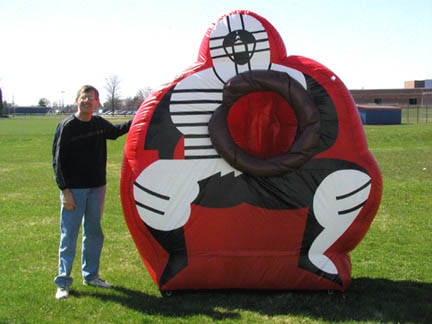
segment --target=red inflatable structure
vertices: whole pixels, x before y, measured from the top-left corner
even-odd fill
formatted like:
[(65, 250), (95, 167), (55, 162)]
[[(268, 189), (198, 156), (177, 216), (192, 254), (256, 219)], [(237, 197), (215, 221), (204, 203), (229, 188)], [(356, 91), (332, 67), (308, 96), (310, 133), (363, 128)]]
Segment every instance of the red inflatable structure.
[(349, 92), (339, 78), (327, 68), (312, 60), (301, 56), (287, 56), (281, 37), (267, 20), (250, 11), (236, 11), (222, 17), (209, 28), (201, 44), (198, 61), (180, 76), (151, 95), (144, 101), (135, 117), (126, 142), (121, 182), (121, 196), (126, 222), (143, 261), (153, 279), (161, 291), (184, 289), (219, 289), (223, 288), (345, 290), (351, 282), (351, 266), (349, 254), (365, 235), (378, 209), (382, 191), (381, 173), (369, 150), (357, 109)]

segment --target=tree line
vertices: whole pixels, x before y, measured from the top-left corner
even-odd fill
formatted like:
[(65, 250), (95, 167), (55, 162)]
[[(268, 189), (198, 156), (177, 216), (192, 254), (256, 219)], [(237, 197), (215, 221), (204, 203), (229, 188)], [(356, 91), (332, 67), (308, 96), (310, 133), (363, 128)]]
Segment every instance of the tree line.
[(113, 113), (118, 110), (134, 111), (137, 110), (146, 97), (152, 92), (152, 89), (149, 87), (139, 89), (134, 97), (129, 97), (125, 99), (121, 99), (120, 84), (121, 82), (118, 76), (113, 75), (105, 79), (106, 83), (104, 87), (107, 93), (106, 100), (103, 105), (102, 105), (104, 109), (109, 109)]
[(1, 118), (4, 114), (4, 106), (3, 102), (2, 91), (0, 87), (0, 116)]
[[(145, 99), (153, 90), (149, 87), (138, 89), (134, 97), (121, 98), (121, 81), (117, 75), (111, 75), (105, 79), (105, 84), (104, 88), (106, 92), (106, 98), (100, 98), (101, 106), (104, 111), (111, 111), (113, 114), (117, 111), (136, 111)], [(47, 98), (40, 98), (36, 106), (50, 108), (58, 112), (65, 113), (70, 113), (76, 111), (76, 105), (74, 104), (65, 105), (61, 102), (55, 102), (51, 103)], [(3, 101), (1, 89), (0, 87), (0, 117), (5, 113), (5, 108), (12, 108), (12, 105)]]

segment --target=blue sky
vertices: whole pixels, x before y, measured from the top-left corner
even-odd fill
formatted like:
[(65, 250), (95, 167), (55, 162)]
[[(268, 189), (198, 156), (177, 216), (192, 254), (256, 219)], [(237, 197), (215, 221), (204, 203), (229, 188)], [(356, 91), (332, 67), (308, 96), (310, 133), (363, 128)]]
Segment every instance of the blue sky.
[(53, 102), (64, 100), (65, 104), (73, 103), (76, 90), (83, 84), (91, 84), (100, 89), (103, 101), (106, 95), (104, 91), (105, 79), (111, 75), (119, 76), (122, 97), (134, 96), (139, 88), (154, 87), (173, 80), (174, 76), (195, 62), (201, 41), (210, 25), (223, 15), (237, 9), (247, 9), (264, 17), (277, 29), (284, 41), (288, 55), (300, 55), (316, 60), (337, 74), (349, 89), (401, 88), (406, 80), (432, 79), (432, 0), (426, 0), (198, 0), (68, 0), (0, 0), (0, 85), (3, 91), (4, 99), (17, 105), (36, 105), (40, 98), (44, 97)]

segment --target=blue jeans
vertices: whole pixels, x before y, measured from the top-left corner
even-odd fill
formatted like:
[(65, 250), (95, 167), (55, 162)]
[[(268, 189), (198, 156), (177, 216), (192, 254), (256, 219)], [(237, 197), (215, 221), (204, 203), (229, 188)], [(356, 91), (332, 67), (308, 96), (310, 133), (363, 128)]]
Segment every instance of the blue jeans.
[[(54, 283), (59, 287), (66, 288), (70, 286), (73, 280), (70, 275), (72, 270), (73, 261), (76, 253), (76, 245), (81, 223), (83, 224), (82, 237), (82, 275), (85, 280), (88, 281), (98, 278), (100, 257), (102, 249), (104, 238), (101, 226), (101, 221), (105, 198), (106, 186), (94, 188), (71, 189), (75, 202), (75, 207), (74, 211), (67, 211), (61, 202), (60, 221), (60, 230), (61, 232), (59, 250), (59, 255), (58, 276), (54, 278)], [(60, 202), (62, 199), (62, 193), (60, 193)]]

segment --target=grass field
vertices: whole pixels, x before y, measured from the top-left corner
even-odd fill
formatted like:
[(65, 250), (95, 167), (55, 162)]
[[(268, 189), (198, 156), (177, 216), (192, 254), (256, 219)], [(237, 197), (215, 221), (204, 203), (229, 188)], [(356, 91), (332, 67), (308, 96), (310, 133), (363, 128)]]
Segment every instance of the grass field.
[(0, 120), (0, 323), (252, 323), (432, 323), (432, 124), (417, 124), (390, 126), (365, 126), (369, 146), (381, 168), (384, 186), (382, 202), (378, 213), (366, 237), (352, 253), (353, 283), (346, 293), (290, 291), (204, 291), (190, 292), (169, 298), (163, 298), (142, 264), (123, 218), (119, 189), (122, 155), (125, 136), (115, 141), (109, 141), (108, 188), (103, 222), (105, 241), (101, 264), (101, 276), (116, 285), (111, 291), (81, 285), (78, 256), (74, 265), (73, 275), (75, 279), (69, 299), (59, 301), (54, 299), (55, 287), (52, 280), (56, 274), (59, 233), (58, 194), (51, 165), (51, 144), (58, 119), (22, 119), (10, 118)]

